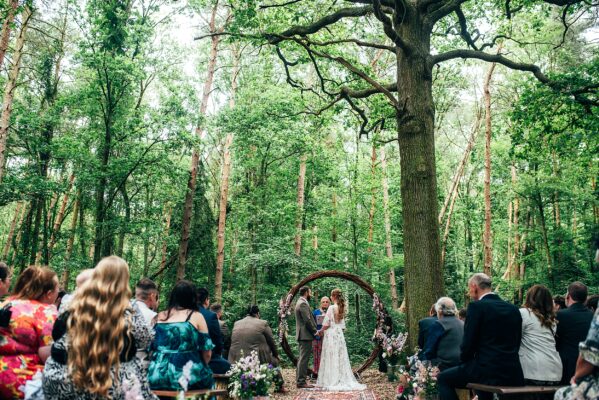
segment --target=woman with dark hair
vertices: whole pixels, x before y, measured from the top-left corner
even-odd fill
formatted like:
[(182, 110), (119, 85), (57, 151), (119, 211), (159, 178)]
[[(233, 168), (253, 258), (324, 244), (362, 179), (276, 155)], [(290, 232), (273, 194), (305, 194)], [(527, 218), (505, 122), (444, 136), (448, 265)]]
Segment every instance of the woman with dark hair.
[(5, 322), (7, 326), (0, 327), (0, 399), (14, 399), (23, 398), (24, 394), (19, 388), (32, 378), (37, 372), (42, 370), (45, 362), (50, 354), (50, 346), (52, 342), (52, 328), (56, 319), (57, 311), (54, 305), (58, 292), (58, 281), (56, 273), (47, 267), (30, 266), (21, 273), (16, 281), (13, 293), (0, 307), (10, 311)]
[(519, 356), (526, 383), (532, 385), (558, 385), (562, 375), (562, 363), (556, 348), (555, 336), (556, 318), (553, 301), (550, 291), (544, 285), (534, 285), (527, 292), (524, 307), (520, 309), (522, 320), (522, 335)]
[(187, 390), (212, 388), (214, 382), (209, 364), (211, 357), (211, 352), (214, 346), (208, 333), (208, 329), (205, 319), (197, 310), (196, 288), (191, 282), (182, 280), (177, 283), (170, 294), (167, 310), (160, 313), (154, 319), (155, 338), (150, 347), (151, 356), (148, 371), (148, 377), (152, 389), (175, 390), (183, 389), (179, 381), (183, 374), (183, 367), (191, 361), (192, 365), (189, 375), (185, 377), (188, 381)]

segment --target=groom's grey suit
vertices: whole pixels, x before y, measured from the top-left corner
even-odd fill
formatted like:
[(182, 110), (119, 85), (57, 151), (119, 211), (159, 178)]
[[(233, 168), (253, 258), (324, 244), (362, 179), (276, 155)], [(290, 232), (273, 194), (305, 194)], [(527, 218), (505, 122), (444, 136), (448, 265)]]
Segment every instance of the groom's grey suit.
[(299, 356), (296, 373), (296, 381), (297, 385), (305, 385), (306, 381), (309, 359), (312, 349), (312, 342), (317, 331), (316, 324), (312, 315), (311, 309), (308, 302), (304, 297), (300, 297), (296, 304), (295, 310), (296, 324), (296, 339), (298, 343), (299, 351)]

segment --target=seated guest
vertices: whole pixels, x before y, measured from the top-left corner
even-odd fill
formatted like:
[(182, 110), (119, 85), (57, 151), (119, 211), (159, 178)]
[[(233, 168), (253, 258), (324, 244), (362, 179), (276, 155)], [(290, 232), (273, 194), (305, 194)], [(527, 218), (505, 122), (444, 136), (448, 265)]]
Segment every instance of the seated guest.
[[(460, 365), (442, 371), (438, 377), (439, 392), (441, 400), (458, 400), (455, 388), (465, 388), (468, 383), (479, 383), (491, 385), (514, 386), (521, 386), (524, 382), (523, 374), (519, 359), (518, 351), (521, 339), (522, 319), (519, 311), (515, 306), (503, 300), (491, 290), (492, 282), (486, 274), (478, 273), (472, 276), (468, 283), (469, 294), (472, 300), (468, 307), (463, 339), (461, 346)], [(492, 399), (492, 394), (478, 392), (479, 400)]]
[(144, 399), (157, 399), (150, 390), (146, 376), (135, 356), (137, 348), (146, 348), (152, 340), (152, 334), (141, 315), (133, 311), (130, 305), (129, 270), (127, 263), (119, 257), (111, 256), (102, 259), (95, 268), (89, 281), (77, 291), (67, 311), (59, 316), (52, 332), (54, 342), (51, 353), (44, 370), (43, 389), (46, 400), (92, 400), (104, 398), (125, 399), (126, 392), (133, 384), (138, 392), (138, 396)]
[[(231, 340), (231, 346), (228, 359), (230, 363), (234, 363), (243, 357), (250, 355), (253, 350), (257, 352), (261, 364), (271, 364), (276, 367), (279, 366), (279, 357), (272, 331), (267, 321), (260, 319), (260, 311), (257, 305), (248, 307), (247, 316), (234, 324)], [(285, 393), (282, 385), (276, 391)], [(282, 375), (279, 378), (282, 383)]]
[(10, 270), (8, 266), (4, 262), (0, 262), (0, 299), (9, 293), (10, 285)]
[(554, 308), (556, 312), (567, 308), (564, 296), (559, 296), (559, 295), (554, 297)]
[(197, 311), (196, 288), (191, 282), (184, 280), (177, 282), (170, 295), (167, 310), (157, 314), (155, 328), (155, 338), (150, 347), (150, 364), (147, 372), (152, 389), (177, 390), (182, 390), (179, 380), (182, 376), (184, 366), (191, 361), (192, 365), (189, 376), (188, 390), (207, 389), (212, 387), (214, 383), (212, 371), (208, 365), (211, 357), (211, 351), (214, 347), (209, 335), (206, 322), (202, 314)]
[(421, 354), (421, 359), (431, 361), (433, 364), (438, 366), (441, 371), (458, 365), (460, 361), (460, 346), (462, 342), (464, 331), (464, 323), (456, 317), (457, 309), (454, 301), (448, 297), (441, 297), (435, 305), (438, 318), (428, 329), (424, 349)]
[(223, 309), (222, 305), (218, 303), (215, 303), (210, 306), (210, 311), (214, 312), (217, 316), (224, 344), (222, 354), (223, 358), (227, 358), (228, 354), (231, 344), (231, 334), (227, 324), (223, 319)]
[(62, 299), (60, 306), (57, 313), (61, 314), (67, 310), (75, 294), (91, 277), (93, 273), (94, 269), (84, 269), (77, 275), (76, 280), (76, 287), (75, 291), (71, 294), (65, 294)]
[(599, 294), (595, 295), (589, 296), (585, 304), (587, 308), (588, 308), (592, 311), (591, 312), (595, 313), (598, 307), (599, 299)]
[(585, 340), (588, 331), (594, 314), (584, 305), (587, 297), (587, 288), (582, 282), (575, 282), (569, 285), (566, 297), (566, 303), (568, 308), (557, 312), (556, 347), (562, 361), (563, 368), (562, 383), (567, 384), (571, 379), (574, 374), (579, 351), (578, 348), (579, 343)]
[(16, 399), (23, 398), (25, 394), (18, 389), (44, 368), (44, 364), (50, 353), (50, 346), (52, 342), (51, 332), (57, 313), (54, 303), (58, 293), (58, 280), (55, 272), (46, 267), (30, 266), (23, 271), (18, 277), (12, 294), (0, 307), (10, 306), (10, 317), (5, 321), (7, 325), (0, 328), (0, 399)]
[(418, 348), (423, 349), (425, 344), (427, 332), (429, 327), (437, 320), (437, 314), (435, 309), (435, 305), (434, 303), (429, 311), (429, 316), (420, 320), (419, 320), (418, 324), (419, 328), (418, 337)]
[(151, 280), (147, 278), (142, 278), (137, 284), (135, 288), (135, 298), (132, 302), (133, 307), (142, 314), (148, 325), (151, 326), (153, 318), (157, 315), (156, 311), (158, 307), (159, 294), (157, 285)]
[(519, 356), (526, 384), (531, 385), (558, 385), (561, 379), (562, 371), (562, 363), (556, 348), (555, 341), (556, 319), (550, 291), (544, 285), (534, 285), (527, 292), (524, 307), (519, 310), (522, 317), (522, 337), (519, 352)]
[(559, 390), (555, 395), (555, 400), (599, 399), (599, 311), (596, 311), (585, 341), (580, 343), (579, 347), (580, 353), (577, 362), (575, 372), (570, 382), (571, 386)]
[(465, 308), (461, 308), (458, 313), (458, 317), (461, 321), (465, 322), (467, 315), (467, 309)]
[(197, 293), (198, 307), (200, 312), (206, 321), (211, 339), (215, 347), (212, 352), (212, 357), (210, 361), (210, 367), (215, 374), (224, 374), (228, 372), (231, 366), (229, 362), (221, 356), (224, 346), (224, 339), (222, 335), (218, 318), (216, 314), (208, 309), (210, 302), (210, 296), (208, 290), (205, 288), (198, 288)]

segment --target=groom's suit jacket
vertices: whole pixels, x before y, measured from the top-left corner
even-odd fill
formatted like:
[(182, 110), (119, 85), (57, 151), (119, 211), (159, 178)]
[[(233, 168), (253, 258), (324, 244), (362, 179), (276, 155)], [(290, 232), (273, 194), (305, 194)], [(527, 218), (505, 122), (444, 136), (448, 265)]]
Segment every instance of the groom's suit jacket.
[(296, 324), (296, 340), (307, 340), (312, 341), (317, 330), (315, 322), (309, 305), (306, 299), (302, 297), (300, 297), (296, 304), (295, 310)]

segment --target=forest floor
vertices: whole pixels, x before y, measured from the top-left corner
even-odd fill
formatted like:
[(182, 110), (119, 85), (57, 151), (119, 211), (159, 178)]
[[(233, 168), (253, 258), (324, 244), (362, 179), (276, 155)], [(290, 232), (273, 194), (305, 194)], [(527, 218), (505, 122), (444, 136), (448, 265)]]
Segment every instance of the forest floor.
[[(375, 368), (371, 368), (362, 373), (361, 383), (366, 384), (375, 394), (378, 400), (394, 400), (397, 383), (388, 382), (386, 375), (380, 372)], [(271, 398), (279, 400), (293, 400), (300, 391), (295, 386), (295, 369), (291, 369), (283, 369), (283, 375), (285, 382), (285, 388), (290, 392), (285, 395), (276, 394)]]

